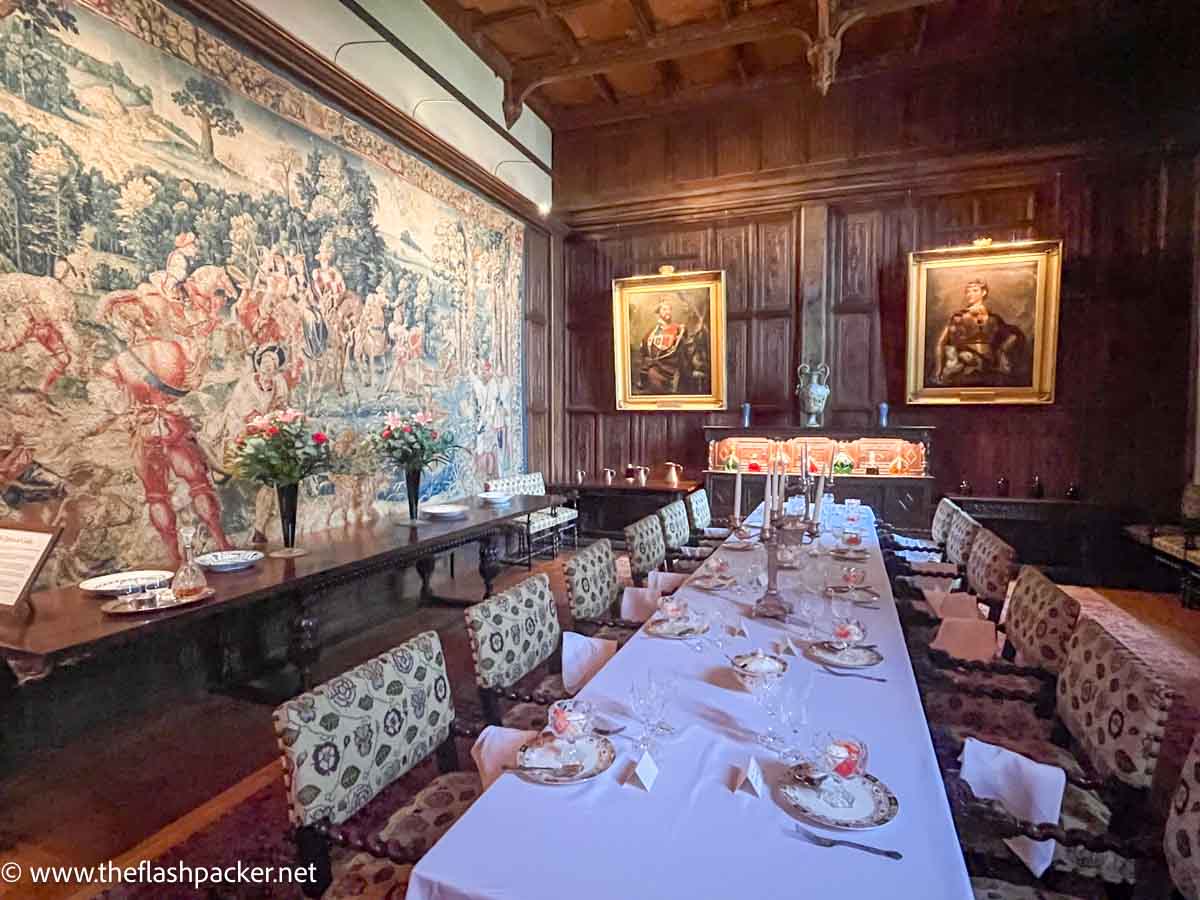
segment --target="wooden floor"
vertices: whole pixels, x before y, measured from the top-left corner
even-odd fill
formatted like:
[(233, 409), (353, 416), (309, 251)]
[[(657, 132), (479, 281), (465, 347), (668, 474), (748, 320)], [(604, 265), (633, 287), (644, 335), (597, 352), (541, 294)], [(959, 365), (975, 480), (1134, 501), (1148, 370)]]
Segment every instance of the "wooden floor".
[[(28, 760), (20, 769), (0, 775), (0, 861), (14, 860), (27, 869), (31, 865), (89, 865), (122, 857), (134, 861), (155, 856), (216, 819), (262, 785), (278, 771), (278, 751), (268, 707), (229, 697), (203, 694), (186, 703), (149, 715), (110, 722), (63, 747)], [(461, 609), (441, 606), (422, 609), (323, 651), (316, 676), (321, 681), (389, 648), (422, 631), (463, 629)], [(459, 550), (454, 581), (441, 560), (433, 582), (439, 596), (473, 601), (483, 593), (472, 552)], [(43, 898), (71, 897), (78, 888), (0, 884), (0, 896)], [(499, 590), (529, 575), (524, 568), (509, 568), (496, 581)], [(558, 598), (563, 595), (559, 563), (543, 563), (534, 569), (550, 572)], [(418, 585), (414, 574), (403, 587), (415, 597)]]

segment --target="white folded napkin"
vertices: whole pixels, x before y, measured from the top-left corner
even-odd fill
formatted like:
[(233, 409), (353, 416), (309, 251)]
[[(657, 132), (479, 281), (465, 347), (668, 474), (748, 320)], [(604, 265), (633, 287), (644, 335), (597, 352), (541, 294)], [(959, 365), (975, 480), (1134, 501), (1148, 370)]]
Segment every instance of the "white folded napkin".
[(979, 610), (977, 600), (973, 595), (963, 592), (952, 592), (933, 590), (924, 590), (923, 595), (925, 600), (935, 615), (942, 619), (955, 618), (977, 619), (982, 617)]
[(587, 637), (567, 630), (563, 633), (562, 656), (562, 679), (566, 691), (574, 696), (618, 650), (617, 641)]
[(936, 551), (937, 547), (936, 543), (930, 540), (894, 534), (891, 536), (894, 543), (899, 546), (916, 550)]
[(623, 590), (620, 612), (621, 618), (629, 621), (642, 622), (646, 621), (654, 615), (658, 609), (659, 591), (651, 588), (640, 588), (628, 587)]
[(732, 534), (731, 529), (710, 527), (703, 529), (703, 536), (707, 538), (723, 539), (728, 537)]
[(904, 580), (923, 591), (929, 590), (940, 591), (952, 591), (958, 584), (959, 579), (953, 577), (926, 575), (915, 575), (913, 576), (901, 576)]
[(480, 775), (484, 791), (501, 775), (504, 765), (516, 765), (516, 754), (520, 747), (537, 737), (537, 732), (521, 730), (492, 725), (488, 725), (482, 731), (470, 751)]
[(1003, 603), (999, 618), (999, 624), (1002, 625), (1006, 624), (1009, 607), (1017, 581), (1015, 578), (1008, 583), (1005, 599)]
[(712, 553), (714, 548), (710, 547), (700, 547), (682, 546), (679, 552), (682, 557), (688, 559), (707, 559)]
[(924, 564), (937, 563), (941, 563), (941, 556), (940, 552), (932, 550), (904, 550), (896, 554), (912, 564), (914, 569), (922, 568)]
[(997, 633), (994, 623), (981, 619), (957, 618), (946, 618), (941, 622), (936, 636), (930, 644), (931, 648), (941, 650), (962, 660), (990, 661), (995, 658), (997, 650)]
[(684, 584), (688, 576), (684, 573), (671, 573), (659, 571), (651, 571), (647, 577), (647, 589), (654, 591), (658, 591), (660, 595), (667, 595), (672, 593)]
[[(1067, 778), (1063, 769), (1034, 761), (1007, 749), (967, 737), (961, 756), (961, 775), (978, 797), (998, 801), (1016, 818), (1033, 823), (1058, 823)], [(1052, 862), (1055, 845), (1054, 840), (1034, 841), (1024, 836), (1004, 840), (1010, 849), (1024, 862), (1035, 876), (1040, 878)]]
[(949, 562), (935, 562), (931, 561), (914, 563), (911, 567), (915, 572), (924, 575), (943, 575), (956, 576), (958, 572), (958, 568), (956, 564)]

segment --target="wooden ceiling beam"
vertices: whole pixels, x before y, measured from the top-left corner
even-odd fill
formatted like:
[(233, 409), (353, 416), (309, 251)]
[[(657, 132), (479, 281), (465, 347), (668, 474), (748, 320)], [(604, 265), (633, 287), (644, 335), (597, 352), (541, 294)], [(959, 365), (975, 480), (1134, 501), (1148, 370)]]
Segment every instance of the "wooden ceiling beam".
[(605, 102), (611, 106), (619, 104), (619, 100), (611, 83), (607, 77), (603, 75), (597, 75), (592, 78), (593, 83), (596, 88), (597, 92)]
[[(529, 6), (519, 6), (495, 13), (477, 16), (475, 27), (481, 31), (489, 31), (499, 27), (526, 19), (532, 20), (538, 16), (537, 11)], [(607, 0), (556, 0), (548, 4), (549, 8), (556, 13), (560, 14), (589, 6), (605, 3)]]
[(666, 60), (656, 63), (663, 89), (663, 96), (672, 97), (680, 90), (682, 79), (680, 71), (676, 63), (670, 60)]
[(628, 0), (630, 6), (634, 15), (635, 21), (641, 39), (648, 39), (656, 33), (657, 27), (646, 0)]
[(747, 55), (746, 45), (740, 44), (734, 47), (735, 63), (735, 67), (738, 77), (739, 84), (745, 85), (751, 78), (751, 69)]

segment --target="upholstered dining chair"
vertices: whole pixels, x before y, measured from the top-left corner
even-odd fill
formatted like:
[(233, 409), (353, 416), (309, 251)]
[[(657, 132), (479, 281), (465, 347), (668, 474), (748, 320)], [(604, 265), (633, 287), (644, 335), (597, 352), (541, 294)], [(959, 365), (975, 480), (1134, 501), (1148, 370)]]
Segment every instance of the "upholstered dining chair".
[[(504, 591), (465, 609), (464, 614), (483, 714), (486, 722), (524, 729), (541, 729), (546, 723), (546, 708), (549, 703), (567, 696), (561, 677), (561, 629), (547, 574), (537, 574)], [(502, 711), (501, 700), (513, 701), (516, 705)]]
[(1184, 900), (1200, 900), (1200, 734), (1196, 735), (1184, 764), (1165, 827), (1164, 848), (1167, 867), (1175, 889)]
[(639, 623), (619, 619), (618, 614), (624, 587), (621, 583), (616, 560), (609, 539), (601, 539), (574, 554), (565, 564), (564, 571), (568, 603), (576, 628), (581, 624), (593, 629), (590, 636), (622, 642), (640, 627)]
[(877, 524), (877, 529), (880, 533), (880, 543), (886, 549), (898, 551), (936, 552), (940, 553), (944, 551), (951, 523), (956, 514), (963, 510), (949, 498), (942, 497), (937, 506), (931, 524), (929, 538), (907, 535), (883, 524)]
[[(358, 896), (368, 884), (382, 896), (388, 889), (402, 897), (413, 865), (464, 812), (482, 791), (479, 774), (454, 771), (458, 766), (454, 735), (475, 736), (458, 728), (442, 646), (437, 634), (430, 630), (278, 706), (272, 718), (282, 755), (289, 819), (301, 866), (314, 865), (317, 881), (304, 887), (305, 894), (333, 898)], [(384, 809), (391, 786), (434, 755), (441, 773), (395, 810)]]
[[(515, 561), (525, 564), (528, 570), (532, 568), (532, 560), (535, 553), (547, 551), (557, 557), (563, 538), (570, 533), (573, 547), (578, 548), (577, 520), (579, 511), (567, 505), (555, 505), (547, 509), (538, 510), (516, 520), (513, 527), (519, 539), (521, 558)], [(484, 483), (484, 490), (521, 495), (546, 496), (546, 487), (542, 473), (536, 472), (490, 480)]]
[(1138, 859), (1157, 856), (1162, 834), (1154, 834), (1149, 807), (1150, 791), (1159, 760), (1161, 745), (1174, 694), (1165, 682), (1119, 640), (1092, 619), (1083, 618), (1072, 634), (1067, 659), (1057, 681), (1056, 731), (1052, 742), (1031, 738), (1004, 742), (1009, 748), (1035, 760), (1063, 768), (1067, 776), (1060, 820), (1053, 823), (1020, 822), (997, 803), (979, 800), (958, 777), (954, 749), (938, 747), (963, 848), (973, 872), (988, 872), (1013, 860), (1002, 839), (1019, 835), (1056, 841), (1053, 860), (1045, 878), (1048, 884), (1057, 878), (1122, 885), (1134, 882)]
[(666, 564), (667, 551), (662, 527), (657, 515), (650, 515), (638, 520), (624, 528), (624, 536), (630, 562), (631, 577), (636, 585), (643, 586), (649, 572), (660, 569)]
[(987, 662), (959, 659), (941, 650), (929, 649), (922, 654), (913, 648), (912, 659), (931, 729), (936, 735), (948, 735), (958, 745), (969, 733), (995, 744), (1025, 736), (1050, 739), (1056, 682), (1065, 664), (1070, 640), (1080, 617), (1080, 604), (1038, 569), (1024, 565), (1013, 582), (1003, 648), (998, 658)]
[(686, 507), (682, 500), (675, 500), (659, 509), (656, 514), (660, 523), (665, 544), (668, 568), (676, 572), (694, 572), (712, 552), (714, 548), (709, 546), (690, 546), (691, 534)]
[(700, 488), (685, 496), (684, 502), (694, 543), (704, 546), (716, 546), (731, 535), (731, 529), (714, 526), (708, 496), (705, 488)]
[(960, 509), (956, 509), (951, 520), (946, 539), (945, 562), (949, 572), (921, 572), (921, 564), (910, 564), (906, 561), (893, 555), (885, 562), (899, 600), (919, 595), (927, 587), (939, 590), (951, 590), (964, 574), (975, 541), (982, 527), (974, 518)]

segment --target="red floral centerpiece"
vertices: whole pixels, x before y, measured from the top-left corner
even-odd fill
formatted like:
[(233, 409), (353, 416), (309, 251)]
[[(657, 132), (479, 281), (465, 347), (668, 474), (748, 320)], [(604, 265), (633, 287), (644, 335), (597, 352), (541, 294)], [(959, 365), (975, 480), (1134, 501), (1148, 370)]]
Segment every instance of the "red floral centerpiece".
[(456, 445), (452, 434), (434, 427), (432, 415), (423, 412), (407, 417), (393, 411), (386, 416), (381, 429), (368, 435), (367, 441), (381, 459), (405, 475), (410, 520), (415, 522), (418, 518), (420, 481), (422, 472), (428, 467), (449, 462), (453, 451), (461, 448)]
[(288, 557), (303, 555), (306, 551), (295, 547), (295, 538), (299, 484), (304, 478), (329, 470), (333, 461), (328, 437), (323, 431), (312, 428), (306, 415), (301, 411), (289, 408), (270, 412), (249, 421), (231, 448), (227, 462), (230, 471), (238, 477), (276, 488), (285, 550), (270, 555)]

